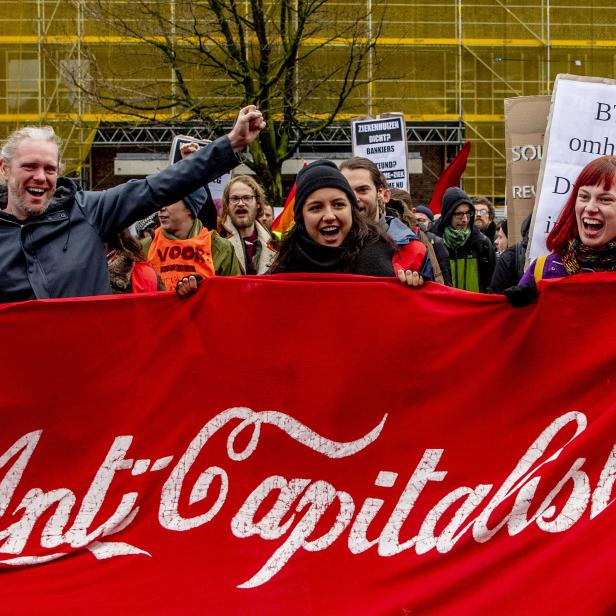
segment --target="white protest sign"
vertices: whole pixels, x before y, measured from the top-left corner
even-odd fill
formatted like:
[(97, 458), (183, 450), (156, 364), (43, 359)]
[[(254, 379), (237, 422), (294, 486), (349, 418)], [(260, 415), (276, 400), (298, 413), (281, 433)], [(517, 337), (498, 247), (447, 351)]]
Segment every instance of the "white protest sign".
[(529, 256), (531, 260), (547, 252), (545, 242), (571, 192), (574, 183), (581, 170), (588, 162), (600, 156), (616, 154), (616, 80), (562, 74), (557, 76), (552, 101), (552, 108), (546, 135), (546, 144), (538, 183), (539, 189), (533, 220)]
[(370, 119), (352, 120), (352, 133), (353, 155), (367, 158), (374, 162), (386, 178), (390, 188), (399, 188), (408, 191), (408, 172), (406, 128), (403, 114), (391, 114), (384, 117)]
[(224, 190), (227, 185), (231, 179), (232, 176), (231, 173), (226, 173), (209, 183), (208, 186), (214, 202), (219, 213), (220, 213), (222, 206), (222, 198)]
[[(195, 143), (200, 147), (205, 147), (211, 143), (211, 140), (202, 140), (194, 138), (190, 136), (182, 135), (178, 135), (174, 137), (170, 151), (170, 163), (172, 164), (182, 159), (180, 150), (183, 145), (190, 143)], [(222, 197), (224, 189), (231, 179), (231, 173), (225, 173), (211, 182), (207, 185), (218, 212), (220, 212), (222, 205)]]

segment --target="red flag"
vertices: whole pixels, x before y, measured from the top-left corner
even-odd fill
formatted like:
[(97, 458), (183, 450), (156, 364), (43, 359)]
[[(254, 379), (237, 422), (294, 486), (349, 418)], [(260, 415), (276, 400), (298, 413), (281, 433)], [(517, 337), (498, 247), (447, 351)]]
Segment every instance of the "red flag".
[(471, 147), (471, 141), (466, 141), (453, 160), (444, 170), (441, 174), (436, 184), (429, 206), (430, 210), (435, 214), (440, 213), (441, 209), (441, 201), (443, 194), (447, 188), (454, 186), (458, 186), (467, 164), (468, 157)]
[(294, 226), (294, 211), (296, 188), (296, 183), (294, 183), (285, 203), (283, 210), (275, 220), (272, 225), (272, 232), (273, 232), (280, 236), (289, 231)]

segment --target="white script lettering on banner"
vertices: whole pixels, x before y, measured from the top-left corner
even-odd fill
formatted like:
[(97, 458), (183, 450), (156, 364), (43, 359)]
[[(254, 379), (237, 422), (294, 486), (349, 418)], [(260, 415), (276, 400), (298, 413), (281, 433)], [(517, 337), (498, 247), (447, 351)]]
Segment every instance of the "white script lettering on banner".
[[(381, 529), (371, 527), (386, 500), (369, 497), (359, 502), (350, 494), (322, 478), (267, 476), (253, 489), (229, 521), (229, 532), (239, 539), (256, 536), (266, 541), (280, 541), (259, 570), (239, 588), (254, 588), (270, 581), (300, 550), (315, 552), (326, 550), (348, 530), (346, 541), (349, 553), (358, 554), (375, 547), (381, 557), (390, 557), (413, 548), (418, 556), (433, 550), (446, 555), (465, 534), (481, 545), (505, 529), (512, 537), (534, 524), (547, 534), (568, 531), (589, 511), (592, 520), (614, 502), (612, 495), (616, 474), (616, 446), (611, 450), (594, 490), (583, 468), (586, 458), (577, 458), (553, 485), (539, 504), (534, 501), (543, 468), (555, 461), (588, 426), (584, 413), (572, 411), (555, 418), (529, 447), (501, 486), (485, 483), (457, 487), (438, 500), (419, 523), (417, 535), (403, 542), (399, 535), (419, 498), (426, 499), (432, 482), (443, 482), (448, 471), (441, 467), (444, 449), (426, 449), (400, 491), (390, 516)], [(106, 499), (112, 482), (129, 482), (131, 477), (169, 468), (175, 456), (165, 456), (152, 461), (127, 458), (134, 436), (126, 435), (116, 437), (80, 503), (75, 492), (66, 487), (45, 491), (37, 487), (30, 488), (14, 507), (27, 467), (44, 435), (41, 430), (24, 434), (0, 456), (0, 554), (11, 556), (0, 560), (6, 566), (25, 566), (57, 559), (78, 549), (88, 549), (97, 559), (129, 555), (157, 556), (129, 543), (105, 539), (127, 529), (141, 512), (138, 491), (127, 491), (106, 521), (91, 528)], [(351, 458), (376, 443), (386, 427), (387, 415), (367, 434), (351, 442), (339, 442), (324, 437), (290, 416), (276, 411), (257, 412), (240, 406), (221, 412), (206, 423), (174, 465), (162, 486), (158, 518), (161, 527), (182, 533), (207, 524), (219, 515), (230, 488), (234, 466), (246, 462), (266, 438), (265, 430), (280, 430), (297, 444), (332, 460)], [(224, 428), (231, 428), (226, 438), (227, 469), (215, 464), (202, 471), (193, 485), (185, 485), (187, 475), (210, 440)], [(390, 489), (402, 485), (400, 470), (381, 470), (377, 475), (373, 485)], [(189, 491), (188, 507), (209, 502), (208, 510), (192, 517), (182, 516), (177, 509), (183, 492)], [(44, 553), (23, 554), (43, 515), (46, 519), (39, 542)], [(567, 429), (575, 432), (558, 450), (548, 454), (551, 446)], [(1, 521), (13, 506), (12, 515), (22, 513), (16, 521), (3, 528)], [(559, 499), (559, 512), (554, 502), (561, 492), (567, 497)], [(322, 529), (324, 518), (330, 526)], [(377, 539), (368, 541), (368, 532)], [(265, 502), (270, 509), (263, 512)]]

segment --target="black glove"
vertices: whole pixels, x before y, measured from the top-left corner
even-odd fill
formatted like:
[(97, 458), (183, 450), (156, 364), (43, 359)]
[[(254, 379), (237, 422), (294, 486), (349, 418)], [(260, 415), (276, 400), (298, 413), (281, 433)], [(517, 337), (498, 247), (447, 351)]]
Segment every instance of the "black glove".
[(520, 287), (521, 286), (513, 286), (506, 289), (503, 292), (512, 307), (524, 307), (534, 302), (538, 296), (538, 290), (533, 279), (528, 285)]
[[(184, 298), (189, 296), (196, 292), (197, 288), (203, 280), (203, 276), (196, 274), (182, 278), (176, 284), (176, 293), (179, 297)], [(194, 288), (192, 288), (189, 282), (190, 278), (194, 278), (196, 284)]]

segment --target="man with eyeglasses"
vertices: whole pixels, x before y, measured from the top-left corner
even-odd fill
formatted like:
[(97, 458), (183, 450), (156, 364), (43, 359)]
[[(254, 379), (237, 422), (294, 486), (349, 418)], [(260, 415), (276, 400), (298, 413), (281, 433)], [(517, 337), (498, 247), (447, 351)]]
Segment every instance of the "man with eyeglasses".
[(262, 187), (251, 177), (247, 175), (239, 175), (232, 178), (225, 188), (222, 199), (221, 236), (229, 241), (232, 245), (243, 272), (248, 275), (261, 274), (267, 272), (274, 260), (276, 253), (273, 249), (272, 235), (258, 220), (262, 216), (265, 204), (265, 195)]
[(495, 213), (495, 208), (491, 201), (486, 196), (477, 196), (472, 198), (473, 205), (475, 206), (475, 225), (493, 244), (495, 241), (496, 232)]
[(445, 192), (442, 199), (441, 216), (434, 230), (442, 238), (448, 248), (450, 261), (452, 281), (454, 287), (470, 291), (481, 292), (487, 292), (495, 266), (495, 251), (491, 241), (475, 226), (475, 207), (469, 196), (462, 189), (455, 187), (450, 187)]

